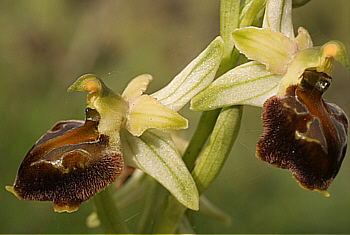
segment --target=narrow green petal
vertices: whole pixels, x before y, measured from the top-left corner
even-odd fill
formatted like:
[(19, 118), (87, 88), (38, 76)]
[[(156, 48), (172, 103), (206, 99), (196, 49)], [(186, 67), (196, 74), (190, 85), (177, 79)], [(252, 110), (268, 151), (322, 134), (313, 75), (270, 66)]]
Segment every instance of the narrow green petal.
[(296, 51), (296, 46), (294, 42), (282, 33), (275, 32), (268, 28), (262, 29), (254, 27), (245, 27), (247, 28), (238, 29), (234, 31), (232, 35), (235, 43), (235, 46), (239, 49), (241, 53), (245, 54), (249, 59), (256, 60), (266, 65), (267, 70), (276, 74), (282, 74), (286, 72), (289, 64), (291, 62), (293, 53)]
[(263, 23), (263, 28), (270, 28), (274, 31), (283, 33), (283, 34), (291, 39), (294, 39), (294, 36), (292, 20), (292, 0), (268, 0), (266, 4), (266, 6), (265, 13)]
[(157, 92), (151, 95), (151, 96), (155, 98), (165, 106), (173, 110), (177, 111), (180, 109), (194, 96), (209, 85), (212, 81), (219, 66), (222, 57), (224, 44), (222, 39), (218, 36), (211, 44), (180, 73), (165, 87)]
[(234, 68), (216, 80), (207, 88), (196, 96), (191, 101), (191, 109), (197, 111), (210, 110), (218, 108), (240, 104), (247, 104), (262, 107), (263, 103), (271, 96), (276, 94), (278, 90), (278, 86), (284, 76), (285, 75), (277, 75), (267, 71), (265, 65), (255, 61), (253, 61)]
[(174, 195), (175, 198), (186, 207), (193, 210), (198, 210), (199, 206), (199, 195), (194, 181), (190, 173), (186, 167), (173, 142), (169, 134), (155, 129), (150, 129), (145, 131), (142, 136), (138, 137), (133, 136), (125, 130), (122, 131), (122, 136), (123, 150), (125, 162), (127, 164), (140, 169), (151, 176), (155, 179)]
[(131, 100), (132, 98), (136, 98), (141, 96), (146, 90), (150, 81), (152, 80), (152, 76), (148, 74), (142, 74), (133, 79), (127, 86), (124, 91), (122, 95), (123, 98), (127, 101)]
[(165, 107), (159, 102), (154, 98), (147, 95), (143, 95), (130, 103), (130, 107), (129, 112), (127, 117), (126, 128), (135, 136), (140, 136), (146, 129), (153, 128), (160, 130), (173, 129), (173, 130), (184, 129), (188, 127), (187, 119), (184, 118), (175, 111)]
[(315, 68), (320, 64), (319, 49), (314, 47), (315, 48), (310, 48), (297, 53), (287, 72), (285, 77), (282, 81), (279, 87), (279, 91), (278, 94), (283, 97), (286, 93), (286, 89), (291, 85), (297, 85), (300, 81), (301, 76), (304, 72), (305, 69), (310, 68)]

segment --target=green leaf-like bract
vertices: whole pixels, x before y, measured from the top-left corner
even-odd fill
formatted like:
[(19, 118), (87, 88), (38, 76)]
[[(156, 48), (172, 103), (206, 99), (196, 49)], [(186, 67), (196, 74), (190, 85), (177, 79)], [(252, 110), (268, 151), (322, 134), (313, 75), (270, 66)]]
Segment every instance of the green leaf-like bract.
[(242, 65), (231, 70), (216, 80), (207, 88), (196, 96), (191, 101), (191, 109), (196, 111), (203, 110), (210, 110), (223, 107), (240, 104), (244, 104), (263, 107), (262, 106), (267, 98), (275, 94), (278, 90), (278, 86), (284, 75), (277, 75), (267, 71), (264, 64), (254, 61)]
[(190, 173), (184, 163), (169, 134), (155, 129), (148, 129), (139, 137), (134, 137), (128, 132), (124, 130), (121, 133), (123, 147), (123, 151), (126, 164), (139, 168), (154, 178), (173, 194), (176, 199), (189, 209), (198, 210), (199, 200), (199, 195), (194, 181)]
[(165, 87), (157, 92), (150, 96), (155, 98), (162, 104), (166, 107), (176, 111), (180, 110), (187, 102), (197, 94), (209, 85), (213, 80), (222, 58), (224, 43), (221, 37), (217, 37), (203, 52), (188, 65)]

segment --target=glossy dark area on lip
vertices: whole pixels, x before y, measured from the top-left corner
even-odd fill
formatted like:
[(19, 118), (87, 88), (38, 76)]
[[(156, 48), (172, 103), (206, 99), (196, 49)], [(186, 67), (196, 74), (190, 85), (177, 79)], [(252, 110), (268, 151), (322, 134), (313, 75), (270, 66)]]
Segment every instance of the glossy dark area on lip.
[(328, 75), (314, 71), (305, 71), (303, 81), (297, 86), (292, 86), (288, 88), (286, 96), (282, 97), (273, 96), (265, 102), (262, 117), (264, 128), (264, 132), (257, 145), (257, 157), (264, 161), (268, 162), (275, 166), (292, 171), (293, 175), (303, 188), (311, 190), (326, 190), (330, 185), (339, 170), (345, 155), (347, 146), (347, 136), (348, 120), (343, 110), (336, 105), (322, 99), (323, 92), (329, 87), (328, 82), (332, 80)]

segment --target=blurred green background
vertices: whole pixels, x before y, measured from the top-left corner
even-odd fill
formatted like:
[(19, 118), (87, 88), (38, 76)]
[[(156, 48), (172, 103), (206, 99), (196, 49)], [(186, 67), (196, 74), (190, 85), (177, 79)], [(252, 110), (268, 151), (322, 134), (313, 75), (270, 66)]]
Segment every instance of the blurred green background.
[[(85, 226), (85, 218), (94, 210), (92, 201), (84, 203), (77, 212), (70, 214), (53, 213), (53, 205), (49, 202), (20, 201), (4, 189), (5, 185), (12, 185), (18, 168), (24, 156), (38, 138), (60, 120), (84, 119), (86, 93), (66, 93), (66, 88), (84, 73), (94, 73), (103, 78), (107, 85), (120, 93), (132, 78), (143, 73), (150, 73), (155, 77), (147, 92), (153, 92), (165, 85), (219, 34), (219, 1), (204, 1), (198, 0), (184, 1), (174, 0), (94, 1), (42, 0), (26, 1), (0, 0), (0, 108), (2, 120), (0, 124), (0, 233), (102, 233), (100, 228), (90, 229)], [(194, 213), (195, 230), (199, 233), (350, 233), (350, 157), (348, 152), (341, 169), (329, 190), (331, 197), (327, 198), (300, 188), (288, 171), (275, 168), (257, 159), (254, 155), (256, 142), (262, 132), (260, 117), (261, 108), (245, 107), (241, 131), (223, 171), (205, 194), (214, 203), (233, 217), (233, 225), (228, 227)], [(293, 11), (295, 31), (300, 25), (308, 29), (316, 46), (334, 39), (344, 42), (349, 52), (350, 44), (350, 0), (313, 0), (305, 6)], [(350, 114), (349, 68), (345, 68), (339, 63), (335, 63), (336, 68), (333, 74), (333, 84), (325, 97), (342, 107), (346, 113)], [(200, 113), (191, 111), (186, 108), (182, 114), (190, 119), (190, 128), (182, 134), (189, 140), (197, 124)], [(132, 223), (138, 223), (137, 213), (125, 219)]]

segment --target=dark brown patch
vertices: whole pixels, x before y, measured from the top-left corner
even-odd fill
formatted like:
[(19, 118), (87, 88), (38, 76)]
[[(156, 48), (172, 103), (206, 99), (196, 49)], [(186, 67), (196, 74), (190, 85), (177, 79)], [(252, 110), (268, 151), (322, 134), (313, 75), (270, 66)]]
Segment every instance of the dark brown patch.
[(330, 185), (339, 170), (345, 154), (347, 145), (347, 136), (348, 120), (344, 112), (336, 105), (322, 99), (322, 94), (328, 87), (327, 83), (331, 79), (328, 75), (311, 71), (305, 71), (303, 80), (300, 85), (288, 87), (287, 95), (283, 97), (274, 96), (265, 102), (262, 116), (264, 132), (257, 145), (257, 157), (275, 166), (292, 171), (294, 176), (302, 187), (311, 190), (326, 190)]

